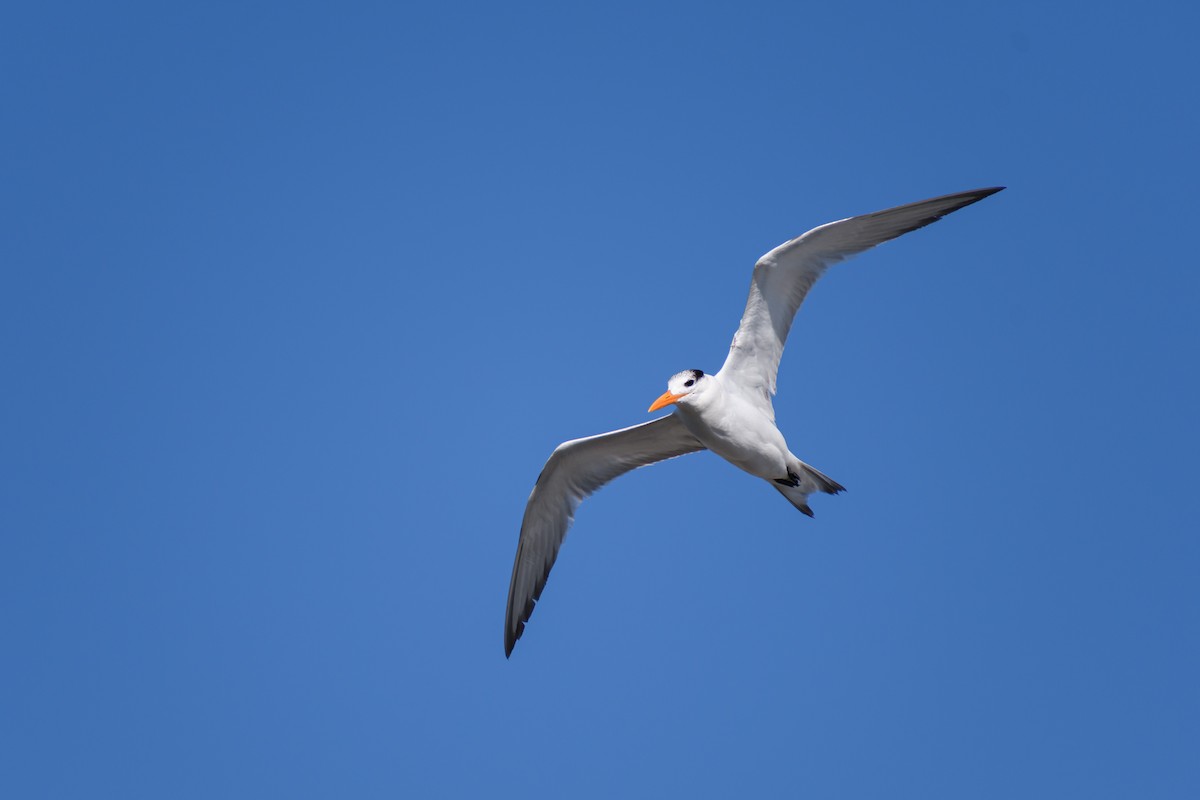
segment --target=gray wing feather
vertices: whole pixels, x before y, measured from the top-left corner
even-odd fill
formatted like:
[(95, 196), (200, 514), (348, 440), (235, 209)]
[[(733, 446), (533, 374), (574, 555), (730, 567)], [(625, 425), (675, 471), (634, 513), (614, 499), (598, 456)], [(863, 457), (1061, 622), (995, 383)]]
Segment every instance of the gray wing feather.
[(932, 223), (951, 213), (1000, 191), (1004, 187), (993, 187), (948, 195), (825, 224), (775, 248), (760, 258), (754, 269), (747, 305), (721, 373), (732, 377), (741, 387), (761, 393), (768, 407), (775, 390), (779, 362), (793, 319), (809, 290), (829, 266), (884, 242)]
[(565, 442), (556, 448), (545, 465), (528, 500), (524, 516), (509, 590), (505, 626), (505, 653), (509, 656), (533, 611), (579, 504), (606, 483), (635, 468), (705, 449), (673, 414), (647, 423), (595, 436)]

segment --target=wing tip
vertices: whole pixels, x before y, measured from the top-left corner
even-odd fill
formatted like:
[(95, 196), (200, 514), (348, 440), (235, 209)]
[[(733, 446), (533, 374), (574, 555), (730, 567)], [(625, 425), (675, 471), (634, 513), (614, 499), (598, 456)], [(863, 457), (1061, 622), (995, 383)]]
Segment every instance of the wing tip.
[(506, 619), (504, 642), (505, 655), (506, 659), (510, 658), (517, 642), (521, 638), (525, 625), (523, 621), (517, 619), (514, 626), (512, 619)]
[(530, 601), (523, 617), (515, 616), (510, 609), (505, 621), (504, 641), (505, 657), (510, 658), (517, 642), (522, 636), (526, 622), (531, 614), (534, 601)]
[(925, 214), (893, 230), (889, 230), (876, 244), (881, 244), (934, 223), (966, 207), (982, 200), (1005, 189), (1005, 186), (994, 186), (945, 195), (864, 215), (853, 219), (887, 219), (895, 213), (918, 209), (927, 210)]
[(964, 198), (964, 202), (960, 205), (955, 206), (950, 213), (991, 196), (1007, 188), (1006, 186), (993, 186), (960, 193), (957, 195), (952, 195), (949, 197), (960, 197)]
[(951, 205), (937, 211), (933, 221), (943, 218), (952, 213), (989, 197), (1008, 187), (1002, 186), (992, 186), (943, 196), (924, 202), (931, 203), (937, 203), (941, 201), (957, 201)]
[(996, 186), (988, 187), (977, 190), (976, 191), (981, 198), (987, 197), (1002, 191), (1008, 186), (998, 185)]

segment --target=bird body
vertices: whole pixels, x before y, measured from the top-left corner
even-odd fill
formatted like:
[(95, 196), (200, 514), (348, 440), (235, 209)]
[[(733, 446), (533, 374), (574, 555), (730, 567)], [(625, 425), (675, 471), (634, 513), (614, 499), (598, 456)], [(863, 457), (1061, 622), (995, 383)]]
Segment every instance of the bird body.
[(697, 369), (681, 371), (669, 378), (667, 391), (649, 407), (651, 412), (673, 405), (675, 413), (640, 425), (564, 443), (554, 450), (538, 479), (526, 505), (509, 592), (505, 624), (505, 653), (510, 654), (535, 606), (580, 502), (603, 485), (633, 469), (707, 448), (749, 474), (765, 480), (803, 514), (814, 515), (807, 498), (817, 492), (836, 494), (845, 488), (794, 455), (776, 424), (773, 404), (779, 363), (794, 316), (815, 282), (830, 265), (933, 222), (1001, 190), (1000, 186), (939, 197), (822, 225), (769, 251), (756, 262), (743, 316), (723, 366), (714, 376)]
[(700, 378), (702, 387), (675, 402), (676, 411), (684, 425), (706, 448), (750, 474), (768, 480), (787, 477), (789, 460), (793, 460), (783, 435), (776, 426), (772, 415), (765, 412), (761, 403), (719, 374)]

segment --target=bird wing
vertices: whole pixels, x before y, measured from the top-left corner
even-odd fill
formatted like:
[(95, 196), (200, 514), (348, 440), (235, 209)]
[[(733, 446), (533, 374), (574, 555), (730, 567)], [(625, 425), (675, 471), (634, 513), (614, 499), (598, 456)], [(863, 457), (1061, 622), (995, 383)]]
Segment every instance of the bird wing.
[(574, 512), (582, 501), (608, 482), (633, 469), (701, 450), (706, 449), (684, 426), (675, 414), (638, 425), (564, 443), (556, 448), (545, 465), (528, 500), (522, 524), (509, 591), (505, 627), (505, 652), (509, 656), (543, 589), (560, 547), (573, 520)]
[(1003, 187), (994, 187), (948, 195), (825, 224), (775, 248), (760, 258), (755, 266), (745, 311), (720, 374), (730, 378), (754, 397), (760, 392), (769, 410), (771, 397), (775, 392), (778, 367), (786, 339), (795, 315), (809, 290), (829, 266), (884, 242), (934, 222), (946, 215), (1000, 191)]

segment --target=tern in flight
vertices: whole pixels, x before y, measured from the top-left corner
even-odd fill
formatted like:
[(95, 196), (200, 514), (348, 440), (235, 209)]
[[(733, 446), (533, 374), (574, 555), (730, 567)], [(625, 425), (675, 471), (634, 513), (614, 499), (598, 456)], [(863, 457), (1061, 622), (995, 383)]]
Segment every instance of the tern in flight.
[(536, 604), (579, 504), (606, 483), (633, 469), (707, 448), (746, 472), (768, 482), (802, 513), (813, 516), (807, 498), (817, 492), (836, 494), (845, 488), (793, 454), (776, 425), (772, 401), (780, 359), (793, 318), (809, 290), (830, 265), (921, 227), (1002, 190), (1001, 186), (942, 196), (822, 225), (771, 250), (756, 262), (744, 313), (724, 364), (715, 375), (691, 368), (670, 377), (666, 392), (651, 404), (649, 412), (674, 405), (673, 414), (638, 425), (564, 443), (554, 450), (538, 478), (526, 505), (509, 589), (504, 634), (506, 656), (510, 655)]

